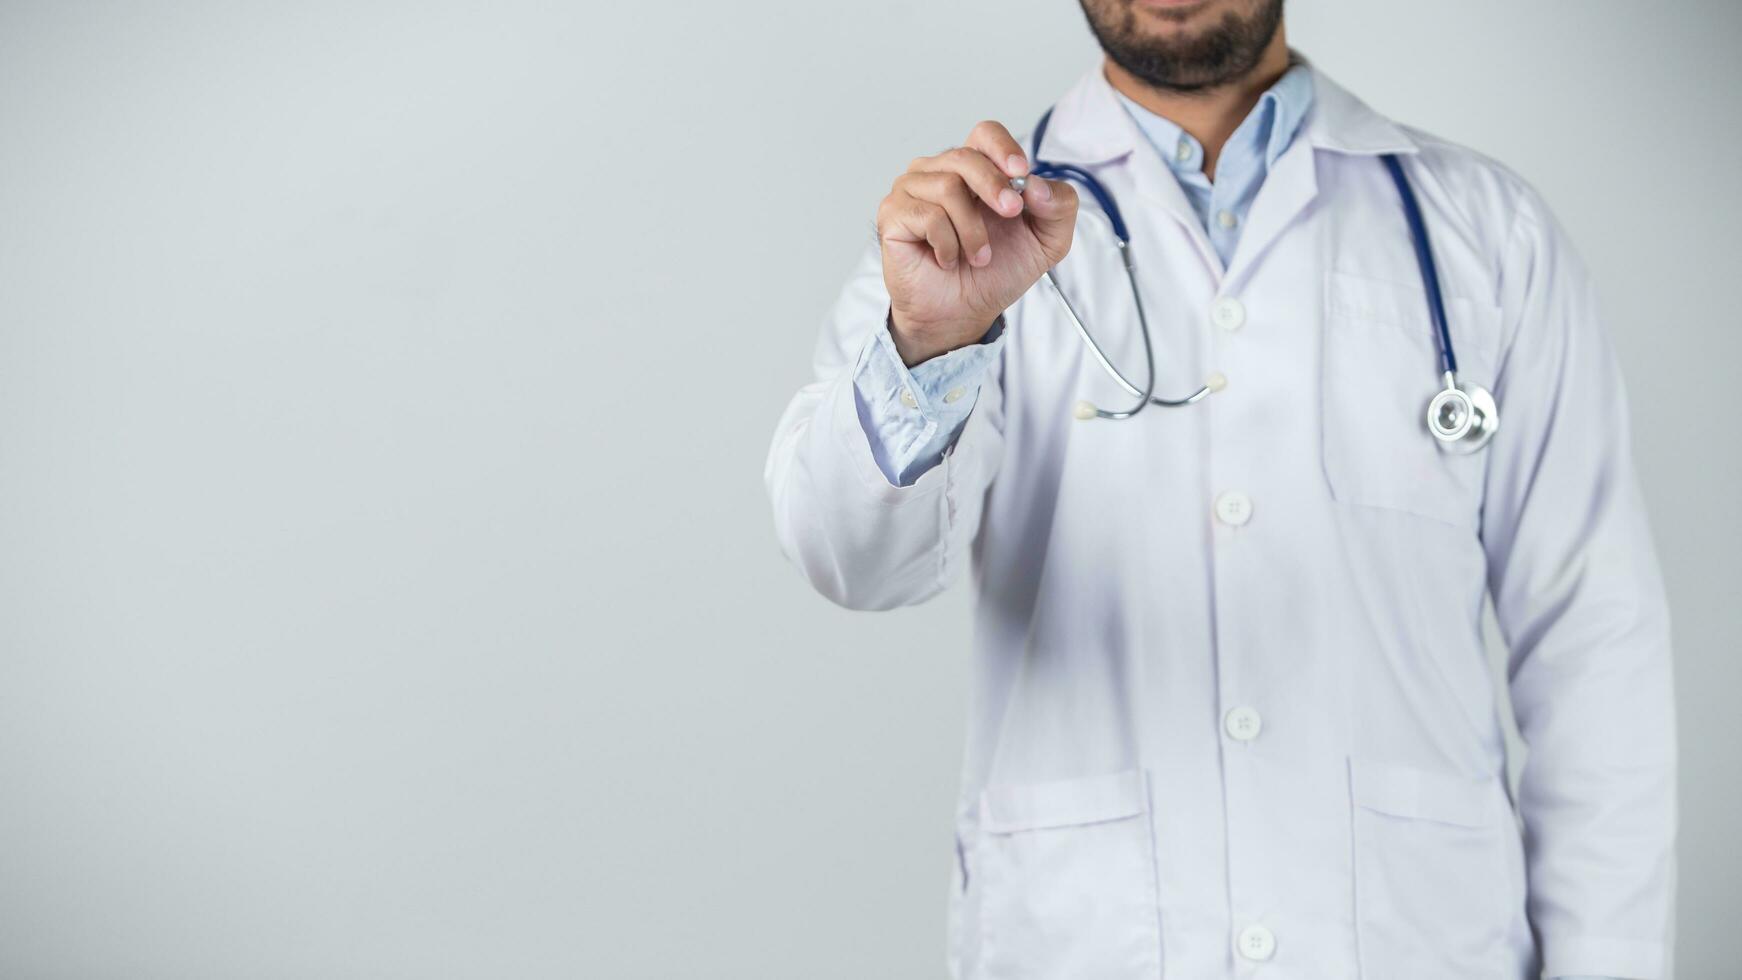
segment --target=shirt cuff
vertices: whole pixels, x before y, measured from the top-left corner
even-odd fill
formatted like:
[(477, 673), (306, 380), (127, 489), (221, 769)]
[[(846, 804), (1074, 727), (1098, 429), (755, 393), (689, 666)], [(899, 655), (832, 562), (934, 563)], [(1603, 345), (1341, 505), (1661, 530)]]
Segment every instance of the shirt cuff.
[(987, 369), (1000, 353), (1004, 338), (1004, 318), (1000, 316), (979, 342), (939, 355), (909, 369), (896, 351), (887, 321), (862, 351), (855, 369), (854, 381), (859, 418), (878, 467), (893, 486), (908, 486), (941, 461), (944, 453), (961, 432), (976, 400)]

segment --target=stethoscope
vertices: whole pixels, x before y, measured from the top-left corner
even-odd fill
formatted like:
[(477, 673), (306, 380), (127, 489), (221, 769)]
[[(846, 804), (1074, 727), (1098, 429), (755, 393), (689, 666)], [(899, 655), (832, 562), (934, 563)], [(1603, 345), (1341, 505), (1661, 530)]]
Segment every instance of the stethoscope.
[[(1426, 410), (1428, 429), (1443, 449), (1469, 454), (1484, 447), (1498, 428), (1497, 406), (1490, 392), (1481, 386), (1458, 381), (1456, 360), (1433, 256), (1417, 199), (1396, 154), (1379, 156), (1398, 189), (1427, 299), (1428, 311), (1436, 337), (1443, 388), (1432, 397)], [(1090, 172), (1077, 166), (1040, 160), (1038, 150), (1051, 116), (1050, 110), (1042, 116), (1032, 137), (1030, 174), (1046, 179), (1069, 180), (1087, 191), (1107, 218), (1129, 283), (1143, 344), (1147, 368), (1146, 383), (1140, 388), (1127, 379), (1095, 340), (1049, 268), (1043, 275), (1083, 341), (1109, 376), (1138, 401), (1123, 412), (1104, 410), (1085, 400), (1078, 402), (1073, 413), (1080, 419), (1130, 419), (1151, 404), (1171, 408), (1192, 405), (1222, 389), (1226, 382), (1217, 374), (1191, 394), (1173, 400), (1155, 395), (1156, 372), (1153, 342), (1139, 292), (1129, 244), (1129, 231), (1111, 194)], [(1027, 178), (1015, 178), (1009, 183), (1020, 194)]]

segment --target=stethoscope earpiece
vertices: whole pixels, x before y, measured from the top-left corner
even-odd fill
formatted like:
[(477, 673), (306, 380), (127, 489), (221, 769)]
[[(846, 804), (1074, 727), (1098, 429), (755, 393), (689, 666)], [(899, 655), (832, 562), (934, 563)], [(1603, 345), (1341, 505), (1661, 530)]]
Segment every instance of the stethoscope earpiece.
[[(1182, 399), (1169, 400), (1151, 396), (1149, 403), (1170, 407), (1180, 407), (1193, 404), (1227, 387), (1227, 378), (1218, 371), (1208, 377), (1199, 389)], [(1110, 419), (1128, 418), (1131, 413), (1110, 412), (1085, 399), (1075, 402), (1072, 413), (1075, 419), (1085, 421), (1101, 418)], [(1120, 375), (1114, 375), (1129, 389), (1135, 389)], [(1092, 338), (1087, 338), (1086, 329), (1084, 335), (1093, 345)]]

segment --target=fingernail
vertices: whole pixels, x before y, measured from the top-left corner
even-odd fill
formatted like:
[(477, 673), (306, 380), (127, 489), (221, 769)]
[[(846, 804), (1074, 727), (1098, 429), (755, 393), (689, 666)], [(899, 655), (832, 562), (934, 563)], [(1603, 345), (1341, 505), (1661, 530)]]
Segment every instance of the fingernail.
[(1036, 197), (1042, 201), (1046, 201), (1050, 200), (1052, 193), (1049, 182), (1039, 178), (1031, 179), (1030, 185), (1033, 189)]
[(1021, 210), (1021, 197), (1014, 191), (1010, 189), (1003, 189), (997, 198), (1000, 211), (1008, 213), (1014, 213)]
[(989, 263), (991, 255), (991, 249), (989, 244), (985, 244), (971, 257), (971, 264), (977, 267), (982, 267)]
[(1020, 155), (1013, 154), (1007, 157), (1006, 163), (1008, 172), (1013, 176), (1021, 176), (1027, 172), (1027, 161)]

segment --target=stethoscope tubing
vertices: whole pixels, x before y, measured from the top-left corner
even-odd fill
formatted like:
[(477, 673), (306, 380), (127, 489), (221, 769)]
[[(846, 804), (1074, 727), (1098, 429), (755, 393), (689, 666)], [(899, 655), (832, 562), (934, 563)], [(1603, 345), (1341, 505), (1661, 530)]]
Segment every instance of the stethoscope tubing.
[[(1465, 453), (1482, 447), (1499, 424), (1491, 395), (1478, 385), (1458, 384), (1456, 359), (1438, 274), (1418, 201), (1397, 154), (1379, 154), (1397, 188), (1425, 292), (1439, 356), (1440, 374), (1445, 387), (1429, 404), (1429, 429), (1441, 444)], [(1194, 404), (1216, 390), (1214, 379), (1183, 399), (1163, 399), (1154, 394), (1157, 377), (1154, 346), (1132, 262), (1129, 231), (1112, 195), (1088, 169), (1040, 159), (1039, 149), (1052, 113), (1050, 107), (1038, 122), (1031, 140), (1031, 174), (1046, 179), (1067, 180), (1088, 191), (1108, 220), (1131, 291), (1145, 354), (1146, 382), (1141, 388), (1126, 378), (1094, 338), (1050, 268), (1043, 275), (1059, 299), (1078, 334), (1108, 376), (1139, 401), (1126, 411), (1107, 411), (1086, 402), (1079, 403), (1078, 418), (1129, 419), (1148, 406), (1179, 407)], [(1458, 420), (1454, 423), (1436, 422), (1444, 401), (1447, 412)]]
[[(1150, 365), (1148, 386), (1141, 389), (1126, 378), (1095, 340), (1077, 313), (1050, 270), (1043, 275), (1058, 296), (1079, 335), (1106, 373), (1131, 395), (1143, 398), (1145, 404), (1153, 404), (1165, 407), (1176, 407), (1193, 404), (1212, 392), (1209, 386), (1202, 386), (1197, 391), (1182, 399), (1163, 399), (1153, 394), (1154, 374), (1153, 353), (1148, 330), (1141, 330), (1145, 343), (1146, 357)], [(1132, 279), (1133, 292), (1140, 320), (1146, 318), (1136, 291), (1133, 266), (1126, 262), (1125, 268), (1128, 279)], [(1128, 413), (1106, 413), (1107, 417), (1126, 418), (1139, 410), (1135, 408)], [(1127, 246), (1120, 244), (1121, 252), (1128, 255)]]
[[(1457, 370), (1457, 365), (1436, 267), (1424, 221), (1412, 186), (1404, 173), (1401, 162), (1395, 154), (1382, 154), (1381, 159), (1398, 190), (1425, 291), (1430, 315), (1438, 341), (1441, 375), (1454, 380)], [(1455, 383), (1448, 379), (1448, 386)]]
[(1131, 408), (1121, 411), (1094, 408), (1094, 417), (1112, 420), (1129, 419), (1152, 404), (1164, 407), (1180, 407), (1200, 401), (1212, 391), (1206, 384), (1183, 398), (1169, 399), (1156, 396), (1154, 392), (1157, 378), (1153, 340), (1139, 290), (1130, 249), (1129, 233), (1120, 211), (1110, 192), (1088, 171), (1072, 165), (1047, 162), (1039, 160), (1039, 147), (1053, 112), (1049, 108), (1037, 125), (1031, 141), (1031, 174), (1046, 179), (1068, 180), (1082, 187), (1093, 197), (1107, 219), (1120, 254), (1122, 267), (1129, 283), (1145, 352), (1146, 382), (1141, 388), (1126, 378), (1095, 339), (1050, 269), (1043, 276), (1058, 297), (1074, 327), (1107, 375), (1138, 400)]

